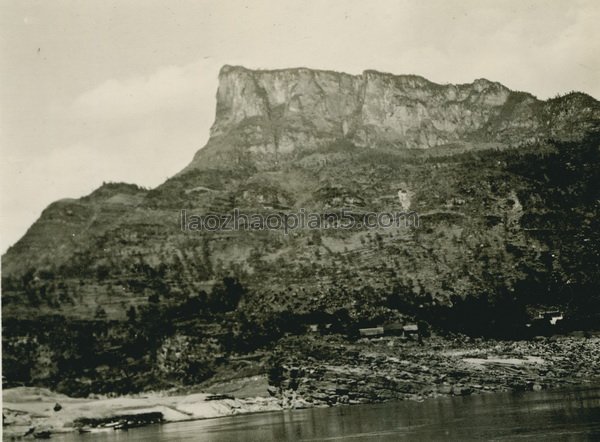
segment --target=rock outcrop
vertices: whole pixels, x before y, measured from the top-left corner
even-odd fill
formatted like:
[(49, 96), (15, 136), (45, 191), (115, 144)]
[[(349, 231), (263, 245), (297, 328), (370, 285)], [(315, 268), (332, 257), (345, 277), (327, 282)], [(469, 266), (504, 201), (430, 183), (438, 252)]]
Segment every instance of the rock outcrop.
[[(422, 346), (393, 337), (359, 341), (353, 344), (332, 345), (325, 360), (316, 360), (310, 355), (295, 355), (291, 349), (288, 359), (282, 366), (280, 380), (271, 389), (273, 395), (282, 399), (282, 404), (297, 407), (384, 402), (391, 400), (418, 400), (446, 395), (461, 396), (487, 392), (539, 390), (564, 387), (570, 384), (584, 384), (598, 378), (594, 369), (600, 360), (599, 338), (562, 337), (558, 338), (542, 338), (532, 341), (493, 341), (432, 338)], [(577, 359), (567, 356), (577, 354)]]
[(342, 138), (357, 146), (380, 147), (400, 149), (424, 149), (452, 144), (467, 145), (474, 142), (507, 145), (536, 141), (548, 137), (577, 138), (599, 124), (600, 108), (594, 99), (581, 93), (575, 93), (549, 101), (540, 101), (530, 94), (512, 91), (499, 83), (480, 78), (469, 84), (437, 84), (417, 75), (395, 75), (368, 70), (358, 75), (302, 68), (275, 70), (251, 70), (241, 67), (224, 66), (220, 72), (216, 116), (206, 148), (199, 151), (189, 168), (197, 168), (229, 160), (232, 153), (236, 164), (246, 155), (259, 153), (258, 157), (271, 163), (299, 150), (310, 150)]

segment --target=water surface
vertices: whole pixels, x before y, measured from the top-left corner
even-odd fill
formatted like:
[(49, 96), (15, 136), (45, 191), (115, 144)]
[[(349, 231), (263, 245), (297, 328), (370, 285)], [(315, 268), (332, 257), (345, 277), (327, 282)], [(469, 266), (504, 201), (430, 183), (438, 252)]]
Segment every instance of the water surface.
[(250, 414), (188, 422), (157, 425), (136, 429), (95, 434), (72, 434), (52, 438), (56, 440), (97, 442), (104, 441), (217, 441), (221, 442), (242, 441), (324, 441), (347, 440), (355, 441), (438, 440), (471, 440), (475, 439), (496, 440), (600, 440), (600, 387), (535, 392), (486, 394), (465, 397), (432, 399), (419, 403), (408, 401), (377, 404)]

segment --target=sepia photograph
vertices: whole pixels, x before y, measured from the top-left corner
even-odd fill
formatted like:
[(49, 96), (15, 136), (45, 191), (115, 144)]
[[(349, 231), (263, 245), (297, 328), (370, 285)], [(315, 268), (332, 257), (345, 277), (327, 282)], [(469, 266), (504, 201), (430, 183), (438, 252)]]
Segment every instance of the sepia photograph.
[(199, 442), (339, 441), (600, 440), (600, 21), (600, 3), (593, 0), (1, 0), (0, 9), (0, 193), (2, 440)]

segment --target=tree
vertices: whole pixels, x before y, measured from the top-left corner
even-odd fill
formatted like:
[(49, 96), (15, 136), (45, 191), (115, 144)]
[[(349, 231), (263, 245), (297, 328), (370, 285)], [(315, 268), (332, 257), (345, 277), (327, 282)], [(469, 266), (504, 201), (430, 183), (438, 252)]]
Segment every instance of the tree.
[(244, 288), (236, 278), (227, 276), (223, 278), (221, 282), (215, 285), (212, 289), (210, 296), (210, 306), (215, 311), (230, 311), (236, 309), (245, 292)]
[(95, 318), (98, 319), (105, 319), (107, 316), (105, 309), (100, 305), (98, 305), (95, 311)]
[(133, 323), (136, 319), (137, 313), (135, 306), (131, 305), (127, 311), (126, 313), (127, 315), (128, 320)]

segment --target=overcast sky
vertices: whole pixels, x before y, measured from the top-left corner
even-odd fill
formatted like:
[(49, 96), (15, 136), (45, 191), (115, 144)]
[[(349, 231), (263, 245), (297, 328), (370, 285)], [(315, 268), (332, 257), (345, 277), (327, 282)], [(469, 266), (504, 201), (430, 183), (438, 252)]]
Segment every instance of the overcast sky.
[(240, 64), (251, 68), (312, 67), (359, 73), (368, 68), (400, 74), (418, 74), (438, 83), (464, 83), (483, 77), (546, 98), (576, 89), (600, 98), (600, 8), (598, 1), (462, 0), (319, 1), (253, 0), (169, 1), (45, 0), (1, 0), (0, 5), (0, 125), (1, 167), (0, 252), (19, 239), (49, 203), (60, 198), (84, 196), (105, 181), (126, 181), (153, 188), (184, 167), (206, 140), (214, 113), (218, 69), (224, 64)]

